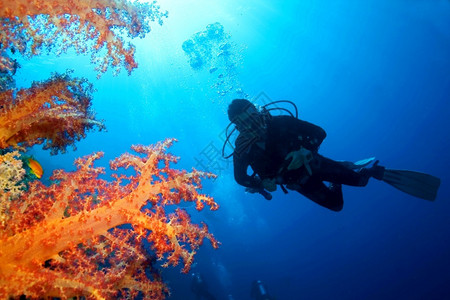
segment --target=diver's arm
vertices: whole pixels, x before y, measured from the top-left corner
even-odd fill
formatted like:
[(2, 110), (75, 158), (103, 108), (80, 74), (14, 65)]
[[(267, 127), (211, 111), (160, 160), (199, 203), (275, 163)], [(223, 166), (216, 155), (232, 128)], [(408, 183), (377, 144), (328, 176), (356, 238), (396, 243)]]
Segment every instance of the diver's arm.
[(324, 129), (314, 124), (298, 119), (292, 118), (292, 126), (298, 133), (298, 135), (305, 147), (312, 151), (317, 151), (319, 147), (327, 135)]
[(246, 161), (247, 160), (240, 158), (235, 157), (237, 156), (233, 156), (234, 170), (234, 176), (237, 183), (245, 187), (253, 188), (258, 189), (263, 187), (262, 184), (261, 180), (256, 176), (250, 176), (247, 174), (247, 170), (249, 165)]

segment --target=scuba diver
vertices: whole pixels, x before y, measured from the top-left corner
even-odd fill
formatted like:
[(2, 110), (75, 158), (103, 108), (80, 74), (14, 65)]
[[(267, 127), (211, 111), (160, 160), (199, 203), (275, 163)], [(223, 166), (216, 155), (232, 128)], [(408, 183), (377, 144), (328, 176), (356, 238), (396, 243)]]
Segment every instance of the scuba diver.
[(275, 300), (275, 298), (271, 296), (268, 292), (266, 285), (260, 280), (255, 280), (254, 282), (253, 280), (251, 291), (251, 298), (257, 300)]
[(192, 273), (191, 291), (196, 295), (196, 299), (199, 300), (203, 299), (208, 300), (214, 300), (216, 299), (208, 290), (207, 284), (204, 280), (203, 276), (199, 273)]
[[(260, 111), (249, 101), (245, 99), (234, 99), (228, 108), (228, 115), (230, 122), (226, 131), (227, 138), (222, 149), (222, 155), (226, 158), (233, 156), (234, 176), (237, 183), (245, 187), (247, 191), (253, 193), (258, 192), (268, 200), (272, 198), (271, 192), (275, 191), (278, 184), (285, 193), (289, 190), (296, 191), (318, 204), (336, 212), (342, 210), (343, 204), (342, 184), (362, 187), (367, 185), (370, 178), (374, 178), (388, 183), (398, 189), (417, 197), (431, 201), (435, 199), (440, 183), (440, 179), (430, 175), (413, 171), (401, 170), (391, 170), (379, 165), (375, 158), (366, 159), (355, 163), (346, 161), (335, 161), (320, 155), (318, 151), (321, 144), (326, 137), (326, 133), (321, 127), (299, 119), (297, 108), (291, 101), (283, 100), (277, 101), (264, 105)], [(240, 132), (235, 142), (234, 152), (225, 157), (225, 147), (234, 131)], [(295, 109), (295, 116), (288, 110), (284, 108), (266, 108), (280, 102), (287, 102), (293, 105)], [(281, 110), (291, 114), (271, 116), (271, 110)], [(247, 170), (249, 165), (253, 171), (253, 175), (248, 175)], [(228, 128), (235, 123), (235, 128), (228, 134)], [(328, 186), (323, 182), (330, 182)]]

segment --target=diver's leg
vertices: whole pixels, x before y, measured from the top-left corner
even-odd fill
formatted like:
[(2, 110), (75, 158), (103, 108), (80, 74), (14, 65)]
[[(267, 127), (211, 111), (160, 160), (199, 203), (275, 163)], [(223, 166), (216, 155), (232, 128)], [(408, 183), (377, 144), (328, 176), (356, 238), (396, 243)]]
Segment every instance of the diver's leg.
[(353, 186), (366, 186), (372, 174), (369, 170), (364, 168), (357, 172), (354, 171), (349, 168), (341, 163), (319, 155), (319, 161), (320, 167), (316, 170), (314, 170), (314, 175), (318, 176), (322, 181), (326, 181), (339, 184), (343, 184)]
[(322, 182), (311, 176), (308, 181), (304, 184), (289, 184), (285, 186), (289, 189), (294, 190), (300, 193), (309, 199), (318, 204), (331, 210), (338, 212), (343, 209), (343, 198), (342, 189), (340, 184), (336, 184), (329, 188)]

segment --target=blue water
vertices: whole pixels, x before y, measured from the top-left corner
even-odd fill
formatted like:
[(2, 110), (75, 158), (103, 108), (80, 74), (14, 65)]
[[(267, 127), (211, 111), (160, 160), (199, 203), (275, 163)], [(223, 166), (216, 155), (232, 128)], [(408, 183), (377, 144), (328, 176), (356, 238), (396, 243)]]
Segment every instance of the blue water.
[[(221, 207), (217, 212), (188, 210), (196, 222), (205, 221), (222, 245), (215, 251), (207, 241), (197, 254), (192, 270), (205, 276), (211, 292), (218, 299), (250, 299), (251, 282), (256, 279), (264, 281), (270, 294), (279, 299), (450, 299), (450, 196), (448, 168), (450, 164), (449, 146), (450, 86), (450, 2), (442, 0), (291, 1), (245, 0), (158, 1), (170, 14), (162, 26), (155, 24), (146, 39), (134, 40), (138, 68), (129, 77), (124, 70), (115, 78), (110, 71), (98, 79), (89, 58), (69, 53), (56, 57), (50, 54), (20, 61), (22, 67), (16, 74), (17, 86), (29, 86), (31, 81), (49, 78), (51, 72), (74, 69), (74, 76), (88, 77), (98, 91), (94, 95), (93, 106), (98, 118), (105, 120), (108, 132), (92, 132), (77, 144), (77, 150), (54, 156), (36, 146), (30, 151), (45, 168), (44, 180), (57, 168), (73, 169), (73, 159), (100, 150), (105, 152), (104, 163), (129, 149), (131, 144), (151, 144), (170, 136), (180, 140), (170, 151), (181, 158), (177, 168), (210, 168), (218, 174), (216, 181), (204, 181), (204, 191), (214, 197)], [(345, 204), (342, 212), (331, 212), (292, 192), (286, 195), (278, 190), (270, 202), (258, 195), (247, 194), (234, 182), (231, 163), (224, 161), (215, 152), (204, 153), (222, 148), (223, 132), (228, 123), (225, 111), (232, 98), (245, 96), (256, 101), (287, 99), (296, 102), (301, 118), (324, 127), (328, 135), (321, 148), (321, 154), (334, 159), (355, 160), (375, 156), (387, 167), (422, 171), (441, 177), (442, 183), (436, 202), (430, 202), (408, 196), (381, 182), (371, 181), (366, 188), (344, 187)], [(180, 268), (163, 269), (163, 276), (172, 291), (171, 299), (196, 299), (190, 290), (190, 274), (179, 274)], [(205, 34), (212, 26), (221, 26), (222, 31)], [(198, 60), (191, 62), (192, 51), (197, 51)], [(191, 48), (182, 45), (189, 40)]]

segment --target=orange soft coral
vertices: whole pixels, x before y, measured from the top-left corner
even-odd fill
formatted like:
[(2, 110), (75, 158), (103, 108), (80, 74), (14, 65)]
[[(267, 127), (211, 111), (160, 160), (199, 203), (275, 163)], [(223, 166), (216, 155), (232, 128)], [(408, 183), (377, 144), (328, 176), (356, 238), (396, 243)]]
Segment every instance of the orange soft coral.
[(102, 129), (104, 124), (95, 120), (93, 114), (90, 110), (93, 89), (91, 84), (82, 79), (73, 79), (67, 75), (56, 75), (44, 82), (34, 83), (31, 88), (17, 91), (11, 90), (0, 92), (0, 149), (12, 146), (29, 146), (44, 143), (44, 149), (51, 149), (53, 155), (60, 151), (64, 152), (67, 145), (73, 145), (75, 141), (85, 137), (86, 130), (96, 127)]
[(215, 249), (219, 244), (208, 231), (206, 224), (199, 226), (191, 223), (189, 214), (178, 208), (168, 215), (164, 207), (184, 201), (196, 201), (198, 208), (208, 204), (213, 211), (219, 207), (212, 198), (198, 193), (201, 177), (211, 175), (194, 170), (190, 172), (174, 170), (169, 165), (177, 159), (164, 151), (174, 140), (167, 140), (154, 146), (135, 146), (131, 148), (142, 155), (124, 154), (111, 163), (111, 169), (130, 168), (129, 175), (114, 173), (112, 183), (99, 177), (105, 173), (105, 169), (92, 166), (94, 161), (103, 155), (99, 153), (76, 160), (77, 170), (73, 172), (55, 171), (51, 179), (57, 183), (47, 187), (37, 181), (30, 184), (29, 190), (17, 201), (13, 202), (6, 217), (8, 222), (0, 230), (0, 299), (23, 294), (32, 297), (43, 297), (50, 296), (67, 297), (83, 295), (96, 299), (136, 296), (139, 292), (146, 299), (163, 299), (167, 290), (156, 274), (150, 276), (144, 272), (151, 264), (151, 256), (142, 249), (142, 242), (150, 243), (156, 257), (164, 262), (163, 266), (177, 265), (181, 260), (184, 264), (183, 272), (187, 272), (192, 264), (194, 254), (205, 238), (210, 240)]
[[(78, 53), (91, 52), (93, 61), (98, 65), (98, 71), (102, 73), (110, 66), (115, 67), (117, 72), (121, 67), (121, 63), (130, 72), (137, 67), (134, 57), (135, 48), (131, 45), (126, 46), (120, 35), (126, 34), (132, 38), (145, 36), (150, 30), (149, 21), (157, 21), (162, 25), (162, 19), (167, 16), (167, 12), (161, 12), (159, 6), (154, 2), (144, 4), (122, 0), (98, 0), (94, 1), (86, 0), (54, 0), (50, 1), (36, 0), (0, 0), (0, 48), (7, 49), (11, 48), (29, 57), (35, 55), (42, 49), (56, 47), (58, 52), (66, 51), (68, 47), (73, 47)], [(100, 49), (107, 49), (107, 55), (103, 56), (97, 55)], [(0, 59), (0, 68), (8, 64)]]

